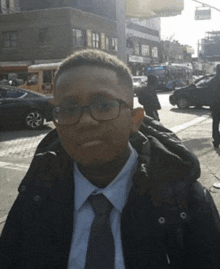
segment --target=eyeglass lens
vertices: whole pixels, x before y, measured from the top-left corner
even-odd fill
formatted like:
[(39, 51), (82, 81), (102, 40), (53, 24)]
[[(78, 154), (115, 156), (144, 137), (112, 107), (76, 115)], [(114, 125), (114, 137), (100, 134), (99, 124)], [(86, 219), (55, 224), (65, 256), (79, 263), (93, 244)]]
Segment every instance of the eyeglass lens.
[(118, 100), (107, 100), (109, 101), (102, 102), (98, 102), (91, 104), (87, 107), (81, 107), (77, 105), (75, 105), (71, 107), (65, 107), (59, 106), (54, 108), (53, 111), (53, 116), (55, 120), (58, 124), (73, 124), (77, 123), (80, 118), (85, 111), (83, 110), (89, 110), (92, 116), (95, 120), (110, 120), (114, 119), (118, 117), (120, 112), (120, 104)]

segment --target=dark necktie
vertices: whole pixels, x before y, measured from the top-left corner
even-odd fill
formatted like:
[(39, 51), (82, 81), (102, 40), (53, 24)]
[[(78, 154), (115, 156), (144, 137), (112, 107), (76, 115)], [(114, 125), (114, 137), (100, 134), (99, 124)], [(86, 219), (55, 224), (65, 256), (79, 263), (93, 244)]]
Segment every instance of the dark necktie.
[(95, 213), (95, 217), (92, 223), (90, 233), (88, 244), (86, 259), (85, 269), (114, 269), (115, 250), (114, 245), (114, 240), (113, 235), (111, 229), (109, 218), (110, 211), (111, 211), (113, 206), (103, 194), (99, 194), (97, 195), (91, 195), (88, 199)]

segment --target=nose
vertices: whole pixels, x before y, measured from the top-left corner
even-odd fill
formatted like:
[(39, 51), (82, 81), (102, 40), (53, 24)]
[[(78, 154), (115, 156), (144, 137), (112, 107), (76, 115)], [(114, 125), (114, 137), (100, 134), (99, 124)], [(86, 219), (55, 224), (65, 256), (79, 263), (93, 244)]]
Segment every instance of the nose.
[(99, 123), (92, 115), (90, 110), (89, 107), (84, 107), (82, 111), (81, 117), (80, 118), (78, 122), (78, 125), (98, 125)]

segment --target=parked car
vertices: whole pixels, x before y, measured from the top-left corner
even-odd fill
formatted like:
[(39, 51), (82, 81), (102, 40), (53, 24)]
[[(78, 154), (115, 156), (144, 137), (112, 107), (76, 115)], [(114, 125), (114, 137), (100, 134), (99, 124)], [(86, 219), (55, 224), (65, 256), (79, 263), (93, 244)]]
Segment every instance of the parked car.
[(181, 109), (185, 109), (190, 107), (191, 106), (201, 107), (204, 106), (210, 106), (211, 102), (211, 90), (212, 90), (209, 86), (209, 81), (214, 77), (214, 73), (210, 75), (204, 76), (188, 86), (177, 88), (172, 93), (169, 98), (170, 103), (174, 106), (176, 105)]
[(147, 85), (147, 83), (148, 77), (146, 76), (132, 76), (134, 91), (134, 95), (137, 96), (141, 87), (141, 86), (146, 85)]
[(5, 124), (14, 123), (16, 122), (21, 123), (25, 126), (30, 129), (38, 129), (44, 124), (44, 120), (48, 121), (52, 121), (52, 110), (53, 106), (47, 101), (53, 96), (48, 96), (28, 90), (12, 86), (0, 85), (0, 123), (1, 125)]

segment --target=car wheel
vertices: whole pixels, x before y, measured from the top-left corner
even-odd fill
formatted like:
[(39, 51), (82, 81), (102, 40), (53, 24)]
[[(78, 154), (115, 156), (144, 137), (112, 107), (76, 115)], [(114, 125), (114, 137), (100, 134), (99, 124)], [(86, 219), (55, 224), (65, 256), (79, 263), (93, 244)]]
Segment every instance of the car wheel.
[(29, 129), (35, 130), (40, 128), (43, 125), (44, 121), (44, 117), (41, 112), (34, 110), (36, 111), (32, 111), (27, 114), (25, 118), (25, 126)]
[(185, 109), (189, 107), (189, 105), (188, 100), (184, 97), (179, 97), (177, 101), (177, 104), (178, 108), (183, 109)]

